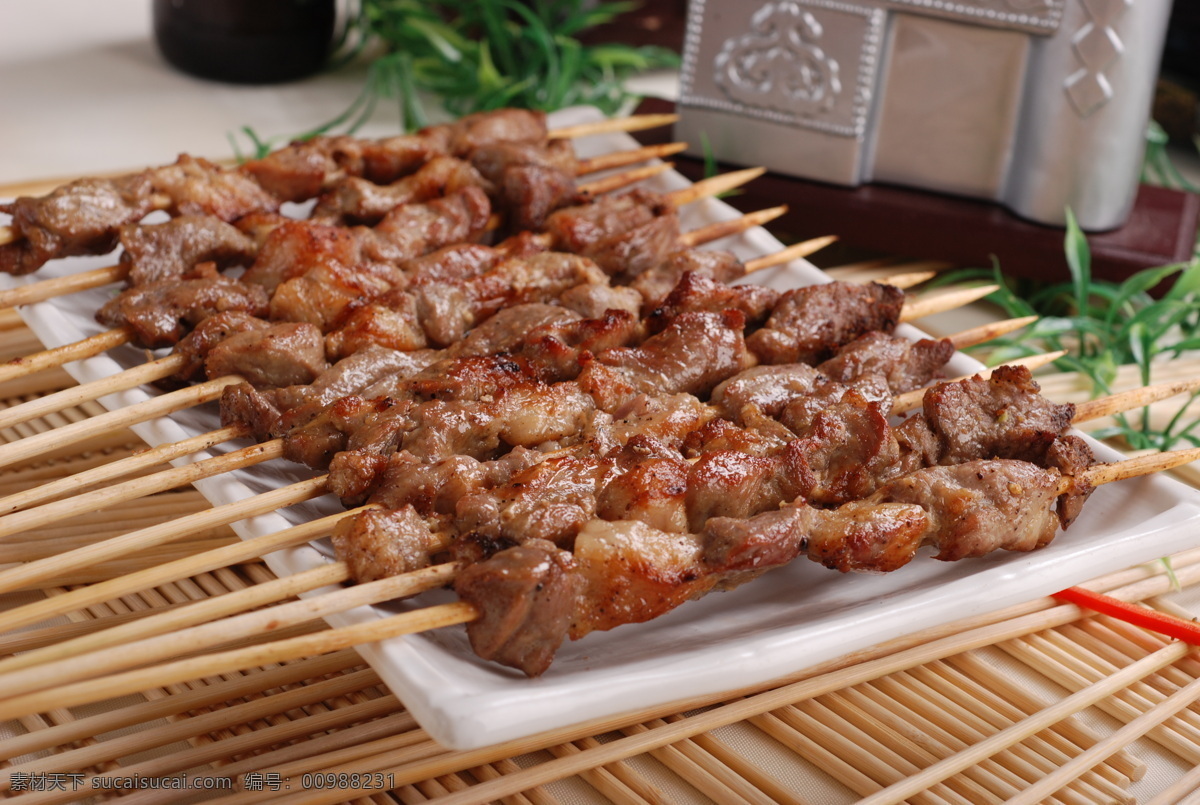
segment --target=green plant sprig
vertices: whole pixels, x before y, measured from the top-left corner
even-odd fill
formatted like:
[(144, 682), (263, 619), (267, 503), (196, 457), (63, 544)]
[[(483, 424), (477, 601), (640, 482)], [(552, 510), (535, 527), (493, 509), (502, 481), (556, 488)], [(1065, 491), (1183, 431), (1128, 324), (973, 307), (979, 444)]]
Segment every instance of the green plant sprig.
[[(581, 32), (610, 21), (637, 6), (629, 2), (588, 3), (583, 0), (441, 0), (360, 0), (347, 28), (341, 55), (330, 64), (335, 69), (360, 59), (371, 59), (363, 91), (341, 115), (311, 130), (287, 139), (305, 139), (328, 133), (353, 133), (369, 120), (381, 100), (396, 100), (403, 128), (412, 131), (431, 122), (421, 95), (433, 96), (454, 117), (508, 106), (550, 111), (574, 105), (593, 105), (611, 115), (635, 97), (624, 88), (628, 77), (652, 69), (678, 66), (679, 56), (665, 48), (611, 44), (583, 45), (577, 37)], [(283, 138), (263, 138), (246, 126), (240, 131), (249, 141), (255, 156), (265, 155)]]
[[(1097, 280), (1092, 276), (1090, 248), (1074, 217), (1069, 213), (1063, 249), (1071, 280), (1057, 283), (1020, 282), (1003, 274), (995, 262), (991, 269), (965, 269), (941, 275), (935, 285), (990, 282), (1001, 287), (987, 298), (1011, 317), (1040, 316), (1038, 321), (1018, 334), (994, 340), (975, 349), (987, 350), (986, 359), (990, 366), (1049, 351), (1066, 350), (1069, 354), (1055, 363), (1058, 369), (1082, 373), (1091, 380), (1094, 395), (1108, 394), (1122, 365), (1136, 365), (1143, 384), (1151, 382), (1154, 364), (1200, 350), (1200, 259), (1148, 269), (1133, 274), (1120, 283)], [(1196, 395), (1189, 397), (1162, 428), (1153, 428), (1148, 407), (1138, 416), (1118, 415), (1114, 426), (1093, 432), (1097, 438), (1122, 437), (1132, 448), (1168, 450), (1182, 442), (1200, 446), (1200, 418), (1188, 419), (1187, 408)], [(1157, 299), (1149, 292), (1165, 281), (1173, 281), (1171, 287)]]

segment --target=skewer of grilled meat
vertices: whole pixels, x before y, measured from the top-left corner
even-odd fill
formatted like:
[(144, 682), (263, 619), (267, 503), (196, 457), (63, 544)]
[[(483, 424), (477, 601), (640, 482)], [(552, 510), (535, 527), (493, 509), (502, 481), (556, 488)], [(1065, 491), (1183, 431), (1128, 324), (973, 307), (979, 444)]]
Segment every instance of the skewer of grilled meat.
[[(1082, 440), (1066, 433), (1071, 406), (1055, 406), (1041, 397), (1023, 367), (1011, 367), (986, 380), (979, 378), (936, 387), (930, 395), (963, 397), (973, 411), (950, 418), (934, 404), (928, 429), (942, 434), (1001, 407), (1010, 413), (1006, 421), (977, 436), (971, 448), (931, 455), (914, 454), (898, 442), (879, 403), (869, 403), (853, 388), (842, 387), (840, 399), (827, 402), (805, 430), (792, 431), (765, 417), (746, 427), (718, 418), (711, 407), (658, 398), (641, 398), (631, 410), (673, 407), (672, 417), (685, 412), (691, 431), (668, 438), (656, 431), (657, 449), (639, 445), (648, 458), (635, 467), (621, 450), (629, 441), (629, 430), (618, 430), (615, 440), (593, 435), (584, 449), (557, 454), (521, 472), (502, 487), (488, 486), (484, 463), (445, 461), (423, 466), (416, 456), (395, 453), (370, 501), (392, 511), (411, 505), (422, 515), (455, 515), (454, 533), (463, 537), (455, 547), (457, 557), (475, 559), (500, 546), (539, 537), (569, 548), (580, 526), (591, 518), (643, 520), (665, 531), (700, 530), (713, 516), (749, 517), (798, 499), (821, 505), (839, 505), (868, 495), (885, 483), (923, 466), (949, 465), (977, 459), (1018, 457), (1072, 476), (1091, 465), (1092, 455)], [(694, 453), (690, 448), (694, 438), (717, 425), (742, 434), (738, 444), (727, 438), (722, 449)], [(1075, 518), (1084, 498), (1065, 494), (1060, 499), (1064, 524)], [(462, 474), (455, 486), (442, 487), (448, 471)], [(468, 468), (483, 480), (472, 487)], [(357, 567), (358, 572), (375, 574), (368, 564)], [(1030, 441), (1044, 445), (1040, 452), (1029, 448)], [(749, 441), (752, 452), (737, 449)], [(371, 552), (358, 549), (360, 560)]]
[[(262, 285), (272, 297), (273, 316), (293, 320), (314, 320), (326, 327), (352, 302), (395, 290), (401, 305), (408, 301), (404, 288), (409, 284), (401, 263), (432, 250), (458, 242), (479, 240), (492, 212), (486, 197), (477, 187), (468, 186), (438, 200), (396, 206), (376, 227), (339, 228), (304, 222), (281, 222), (267, 237), (253, 265), (239, 281), (244, 285)], [(607, 242), (644, 243), (647, 230), (670, 233), (669, 242), (655, 244), (659, 251), (647, 252), (656, 264), (666, 262), (664, 247), (676, 252), (680, 241), (678, 218), (670, 197), (636, 191), (618, 196), (602, 196), (583, 206), (562, 211), (565, 219), (600, 215), (603, 221), (593, 222), (593, 231)], [(186, 298), (186, 279), (163, 279), (143, 287), (134, 287), (110, 302), (97, 316), (107, 326), (129, 325), (142, 346), (153, 348), (170, 345), (182, 335), (182, 327), (160, 327), (167, 319), (155, 307), (164, 294), (176, 300)], [(173, 310), (180, 322), (201, 319), (206, 311)], [(431, 299), (430, 305), (453, 305), (456, 299)], [(605, 251), (592, 243), (591, 252), (604, 257)], [(465, 314), (459, 329), (470, 324), (473, 316)], [(557, 243), (550, 232), (547, 245), (553, 248)], [(287, 308), (303, 308), (302, 318)], [(375, 309), (384, 315), (387, 306)], [(455, 338), (453, 331), (442, 340)]]
[[(322, 137), (289, 146), (231, 171), (184, 154), (177, 163), (112, 179), (85, 179), (70, 183), (41, 198), (22, 197), (0, 208), (12, 215), (12, 223), (0, 230), (0, 271), (16, 274), (30, 273), (51, 259), (73, 255), (106, 253), (115, 247), (118, 227), (139, 221), (153, 210), (166, 210), (173, 215), (207, 212), (230, 222), (252, 211), (275, 211), (281, 201), (304, 201), (350, 176), (362, 176), (378, 182), (391, 182), (417, 170), (431, 159), (441, 156), (469, 157), (475, 149), (511, 142), (540, 145), (558, 151), (563, 147), (549, 144), (556, 133), (546, 131), (544, 114), (522, 110), (499, 110), (475, 115), (417, 133), (378, 141), (357, 140), (351, 137)], [(647, 119), (647, 125), (662, 125), (660, 119)], [(520, 159), (512, 165), (520, 170)]]
[[(532, 342), (528, 357), (556, 373), (554, 379), (567, 380), (577, 376), (579, 386), (592, 396), (602, 410), (613, 411), (639, 393), (687, 392), (707, 394), (717, 383), (754, 362), (744, 346), (743, 329), (746, 316), (739, 310), (705, 311), (702, 304), (699, 310), (680, 310), (667, 326), (638, 346), (613, 346), (596, 353), (567, 347), (553, 336)], [(846, 308), (845, 319), (860, 325), (869, 321), (891, 327), (899, 317), (901, 292), (884, 292), (881, 285), (849, 292), (837, 286), (818, 286)], [(600, 328), (611, 342), (614, 331), (627, 343), (641, 333), (626, 317), (623, 325), (614, 319)], [(294, 431), (287, 438), (300, 446), (308, 436)], [(292, 454), (313, 461), (314, 452), (298, 448)], [(345, 441), (348, 436), (335, 437), (327, 433), (319, 441)], [(359, 395), (353, 406), (361, 408), (367, 405), (367, 398)], [(873, 304), (880, 294), (887, 296), (887, 306)], [(822, 345), (826, 344), (827, 332), (818, 330)], [(874, 307), (876, 312), (868, 316), (863, 309)], [(847, 337), (858, 334), (841, 327)], [(318, 427), (328, 428), (328, 416)], [(705, 354), (712, 356), (711, 360), (697, 360)], [(586, 333), (591, 325), (580, 325)]]
[[(1071, 523), (1092, 489), (1084, 471), (1092, 459), (1070, 466), (1043, 466), (1017, 458), (967, 458), (965, 451), (942, 456), (941, 463), (909, 470), (884, 482), (862, 499), (850, 500), (833, 509), (814, 508), (801, 498), (744, 516), (713, 516), (682, 529), (669, 527), (680, 518), (664, 511), (661, 502), (681, 499), (682, 466), (663, 475), (660, 462), (636, 480), (654, 479), (651, 488), (619, 496), (656, 510), (635, 520), (599, 517), (585, 521), (567, 551), (544, 539), (531, 539), (466, 568), (454, 585), (460, 596), (480, 609), (481, 618), (468, 627), (472, 645), (480, 656), (519, 668), (534, 676), (545, 670), (565, 635), (577, 639), (590, 631), (648, 620), (712, 589), (727, 589), (802, 555), (842, 572), (890, 572), (908, 563), (922, 545), (934, 545), (937, 558), (948, 561), (984, 555), (998, 549), (1026, 552), (1043, 546)], [(1040, 405), (1019, 409), (1006, 391), (992, 388), (994, 399), (980, 411), (1001, 404), (1013, 420), (1027, 416), (1026, 426), (1049, 414), (1053, 426), (1068, 407)], [(1022, 452), (1023, 426), (992, 452)], [(1025, 378), (1001, 377), (995, 386), (1019, 386)], [(974, 449), (987, 452), (988, 438), (971, 442)], [(545, 603), (545, 610), (523, 608), (533, 600)], [(628, 472), (606, 486), (604, 491), (634, 474)], [(521, 618), (501, 618), (503, 612), (521, 612)], [(511, 484), (522, 484), (523, 475), (516, 475)], [(351, 549), (346, 556), (362, 559)]]
[(644, 622), (711, 591), (729, 589), (802, 555), (842, 571), (889, 572), (907, 564), (922, 545), (934, 545), (941, 560), (980, 556), (995, 550), (1029, 551), (1051, 542), (1061, 524), (1054, 512), (1056, 497), (1075, 488), (1075, 480), (1019, 460), (995, 459), (922, 469), (886, 484), (869, 497), (827, 511), (799, 503), (748, 518), (714, 518), (699, 532), (667, 532), (638, 521), (589, 520), (576, 537), (573, 552), (535, 539), (500, 552), (459, 572), (454, 587), (460, 598), (476, 607), (481, 615), (467, 627), (472, 648), (482, 657), (536, 676), (547, 670), (561, 641), (628, 623)]

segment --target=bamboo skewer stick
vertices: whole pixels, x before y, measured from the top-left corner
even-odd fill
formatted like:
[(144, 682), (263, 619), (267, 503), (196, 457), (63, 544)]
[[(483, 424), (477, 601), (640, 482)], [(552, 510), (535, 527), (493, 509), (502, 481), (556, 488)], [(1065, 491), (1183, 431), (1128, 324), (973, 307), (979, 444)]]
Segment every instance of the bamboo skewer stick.
[(182, 368), (185, 361), (182, 355), (169, 355), (113, 375), (36, 398), (0, 411), (0, 428), (5, 428), (104, 396), (167, 378)]
[(575, 160), (574, 171), (576, 176), (584, 175), (627, 166), (652, 159), (660, 159), (678, 154), (686, 150), (688, 145), (685, 141), (645, 146), (627, 151), (620, 151), (589, 158)]
[(928, 315), (944, 312), (962, 307), (985, 297), (999, 288), (996, 284), (971, 288), (959, 289), (928, 294), (920, 299), (907, 301), (900, 321), (910, 322)]
[(456, 602), (418, 610), (384, 619), (258, 645), (190, 658), (62, 687), (52, 691), (9, 698), (0, 702), (0, 718), (9, 718), (28, 712), (40, 712), (53, 707), (67, 707), (145, 690), (150, 688), (267, 664), (274, 664), (330, 652), (357, 645), (467, 622), (477, 617), (477, 609), (464, 602)]
[(990, 322), (948, 337), (957, 350), (968, 346), (986, 342), (1023, 328), (1037, 321), (1039, 317), (1035, 315), (1031, 316), (1015, 318), (997, 322)]
[[(0, 517), (0, 541), (23, 532), (89, 512), (98, 511), (116, 503), (136, 499), (212, 476), (282, 457), (283, 449), (282, 440), (272, 440), (228, 453), (164, 470), (152, 476), (141, 477), (81, 494), (52, 505), (16, 512)], [(5, 590), (5, 580), (14, 569), (0, 572), (0, 590)], [(61, 569), (70, 565), (59, 565)]]
[[(43, 658), (53, 654), (61, 658), (54, 662), (36, 659), (32, 665), (23, 655), (0, 663), (0, 698), (11, 697), (183, 655), (245, 637), (266, 634), (283, 627), (311, 621), (354, 608), (411, 596), (450, 583), (459, 568), (452, 564), (433, 566), (410, 573), (348, 587), (322, 595), (216, 620), (209, 610), (216, 610), (216, 617), (291, 595), (346, 580), (348, 573), (343, 562), (308, 571), (305, 578), (292, 577), (197, 602), (154, 622), (149, 618), (113, 628), (119, 631), (101, 638), (96, 634), (53, 647), (53, 651), (39, 650), (38, 655)], [(108, 646), (82, 654), (89, 644)], [(8, 670), (18, 660), (24, 670)]]
[(68, 363), (97, 355), (108, 350), (132, 342), (132, 331), (125, 326), (101, 333), (74, 343), (17, 358), (0, 365), (0, 382), (4, 382)]
[(745, 275), (750, 275), (766, 269), (782, 265), (795, 259), (803, 258), (823, 249), (837, 241), (837, 236), (829, 235), (810, 239), (793, 244), (773, 254), (749, 260), (745, 262)]
[[(40, 600), (0, 613), (0, 631), (7, 631), (116, 597), (246, 559), (323, 536), (334, 523), (350, 513), (339, 513), (272, 534), (148, 568), (67, 592), (50, 599)], [(321, 476), (249, 498), (209, 509), (121, 536), (102, 544), (102, 548), (107, 554), (119, 549), (125, 552), (147, 549), (182, 539), (193, 533), (272, 511), (317, 497), (324, 493), (325, 477)]]
[(1185, 380), (1142, 387), (1076, 404), (1076, 421), (1092, 420), (1138, 408), (1180, 394), (1200, 391), (1200, 379), (1190, 378)]
[(81, 441), (91, 436), (120, 429), (217, 399), (226, 387), (242, 381), (237, 376), (227, 376), (158, 396), (144, 402), (79, 421), (0, 446), (0, 468), (36, 457), (45, 451)]
[(688, 248), (715, 241), (725, 237), (740, 234), (755, 226), (762, 226), (784, 215), (788, 209), (786, 204), (749, 213), (737, 218), (711, 223), (680, 235), (679, 242), (681, 246)]
[(124, 279), (128, 273), (128, 268), (123, 263), (29, 284), (0, 292), (0, 308), (9, 308), (33, 304), (53, 298), (106, 285)]
[(609, 119), (550, 130), (547, 134), (547, 139), (574, 139), (604, 133), (631, 132), (666, 126), (678, 121), (679, 116), (675, 114), (645, 114)]
[[(664, 162), (629, 170), (609, 177), (601, 178), (585, 184), (578, 185), (576, 189), (579, 193), (587, 195), (599, 195), (611, 192), (631, 185), (635, 183), (664, 173), (674, 168), (674, 163)], [(500, 219), (498, 217), (495, 223), (499, 224)], [(488, 226), (494, 229), (496, 226)]]
[(208, 448), (218, 444), (249, 436), (247, 429), (239, 424), (204, 433), (187, 439), (138, 452), (128, 457), (103, 463), (98, 466), (42, 484), (0, 499), (0, 522), (4, 515), (77, 493), (91, 486), (128, 475)]

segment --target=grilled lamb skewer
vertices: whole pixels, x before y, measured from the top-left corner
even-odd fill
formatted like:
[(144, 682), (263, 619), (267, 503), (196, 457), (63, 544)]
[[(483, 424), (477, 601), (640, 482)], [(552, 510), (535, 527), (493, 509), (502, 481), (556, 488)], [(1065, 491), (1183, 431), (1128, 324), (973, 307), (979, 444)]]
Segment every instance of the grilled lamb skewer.
[[(402, 294), (408, 282), (401, 265), (414, 257), (456, 242), (477, 240), (487, 227), (491, 214), (486, 197), (478, 188), (467, 187), (454, 194), (431, 202), (408, 204), (395, 208), (374, 228), (341, 229), (304, 222), (282, 223), (269, 235), (254, 264), (239, 281), (242, 285), (262, 285), (272, 297), (273, 315), (294, 320), (314, 320), (326, 326), (350, 303), (365, 296), (379, 296), (392, 289)], [(131, 326), (130, 336), (146, 347), (168, 346), (182, 336), (185, 324), (192, 324), (216, 311), (203, 303), (194, 311), (181, 306), (195, 280), (168, 279), (143, 287), (132, 288), (109, 303), (97, 316), (106, 326)], [(694, 186), (681, 193), (654, 197), (653, 205), (660, 220), (668, 222), (676, 249), (681, 239), (673, 204), (706, 192), (709, 186)], [(609, 240), (624, 235), (636, 241), (644, 216), (606, 215)], [(626, 211), (629, 206), (618, 197), (600, 197), (588, 207)], [(734, 173), (718, 178), (720, 186), (747, 178)], [(160, 311), (159, 300), (178, 300), (174, 310)]]
[(923, 469), (893, 481), (866, 499), (825, 511), (800, 503), (749, 518), (713, 518), (700, 532), (670, 533), (637, 521), (590, 520), (579, 532), (572, 553), (543, 540), (532, 540), (462, 569), (453, 585), (460, 598), (476, 607), (480, 616), (467, 626), (472, 648), (482, 657), (538, 676), (548, 668), (562, 640), (654, 618), (714, 589), (729, 589), (802, 555), (842, 571), (890, 572), (908, 563), (923, 544), (936, 546), (938, 558), (949, 560), (982, 555), (997, 550), (1029, 551), (1046, 545), (1061, 525), (1053, 511), (1058, 495), (1087, 486), (1087, 478), (1071, 479), (1022, 461), (997, 459)]
[[(693, 438), (719, 422), (744, 434), (755, 431), (717, 418), (712, 409), (667, 398), (642, 398), (636, 407), (617, 416), (617, 421), (677, 420), (688, 424), (688, 431), (635, 431), (641, 440), (632, 456), (625, 449), (632, 444), (627, 424), (608, 437), (594, 435), (578, 449), (562, 452), (510, 475), (514, 464), (504, 464), (506, 482), (498, 486), (488, 464), (457, 457), (430, 464), (404, 451), (393, 455), (370, 502), (394, 512), (411, 506), (420, 515), (455, 515), (453, 532), (462, 536), (455, 549), (457, 557), (476, 559), (502, 545), (543, 538), (569, 548), (582, 524), (591, 519), (639, 519), (665, 531), (699, 531), (714, 517), (750, 517), (796, 500), (834, 506), (867, 496), (897, 477), (927, 466), (952, 465), (971, 460), (1018, 457), (1073, 477), (1092, 464), (1091, 452), (1082, 440), (1066, 433), (1074, 406), (1055, 406), (1041, 397), (1024, 367), (1003, 367), (990, 377), (940, 385), (928, 393), (935, 398), (957, 397), (970, 410), (952, 416), (935, 403), (924, 430), (945, 436), (949, 427), (967, 427), (974, 437), (969, 446), (941, 454), (915, 453), (896, 438), (879, 404), (866, 402), (856, 390), (842, 387), (840, 399), (826, 404), (805, 430), (794, 432), (778, 426), (762, 441), (772, 448), (747, 453), (730, 447), (702, 452), (694, 463), (684, 460)], [(385, 548), (377, 537), (350, 520), (347, 524), (361, 545), (343, 536), (339, 548), (359, 579), (376, 577), (382, 570), (370, 558)], [(1062, 495), (1061, 521), (1068, 524), (1078, 514), (1086, 495)], [(983, 430), (978, 420), (999, 408), (1009, 415)], [(376, 513), (371, 518), (385, 523), (388, 515)]]
[(518, 139), (527, 142), (544, 142), (555, 133), (545, 130), (544, 115), (516, 110), (479, 114), (414, 135), (373, 142), (346, 137), (322, 138), (292, 146), (231, 171), (184, 154), (175, 164), (112, 179), (85, 179), (62, 186), (43, 198), (21, 198), (0, 208), (12, 215), (12, 223), (0, 233), (0, 271), (19, 275), (33, 272), (50, 259), (81, 254), (103, 254), (115, 246), (118, 227), (138, 221), (153, 210), (165, 209), (174, 214), (212, 213), (229, 222), (253, 211), (276, 211), (281, 200), (305, 200), (346, 175), (366, 175), (389, 182), (414, 171), (435, 155), (468, 155), (475, 147)]

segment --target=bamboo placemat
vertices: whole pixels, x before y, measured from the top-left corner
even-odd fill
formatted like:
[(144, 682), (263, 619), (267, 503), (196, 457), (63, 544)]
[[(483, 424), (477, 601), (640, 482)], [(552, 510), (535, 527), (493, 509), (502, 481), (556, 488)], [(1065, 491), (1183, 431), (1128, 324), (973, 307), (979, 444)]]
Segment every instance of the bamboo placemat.
[[(30, 803), (96, 801), (120, 794), (122, 802), (353, 802), (660, 803), (664, 802), (785, 803), (899, 802), (944, 803), (1040, 802), (1077, 803), (1182, 802), (1200, 785), (1200, 661), (1189, 647), (1115, 620), (1046, 599), (898, 640), (818, 668), (770, 689), (738, 691), (719, 701), (697, 701), (472, 752), (448, 751), (432, 741), (352, 650), (192, 680), (79, 707), (51, 709), (0, 725), (0, 787)], [(251, 561), (209, 570), (89, 606), (0, 637), (0, 655), (8, 655), (270, 582), (275, 578), (262, 563)], [(41, 557), (209, 507), (191, 490), (165, 492), (24, 534), (0, 546), (0, 566)], [(1183, 616), (1200, 583), (1200, 549), (1172, 558), (1173, 580), (1161, 563), (1128, 569), (1086, 586)], [(50, 598), (91, 583), (237, 541), (229, 527), (218, 526), (153, 551), (79, 570), (0, 598), (2, 608)], [(0, 496), (133, 454), (139, 447), (136, 437), (122, 430), (43, 456), (36, 463), (0, 473)], [(73, 385), (67, 374), (54, 370), (2, 385), (5, 407)], [(39, 348), (13, 312), (0, 313), (0, 361)], [(102, 412), (88, 403), (0, 432), (9, 441)], [(1045, 393), (1057, 400), (1086, 399), (1087, 385), (1071, 374), (1040, 377)], [(1197, 375), (1200, 361), (1165, 364), (1160, 380)], [(271, 633), (271, 639), (325, 630), (323, 623), (309, 622)], [(1132, 388), (1140, 380), (1130, 372), (1118, 382)]]

